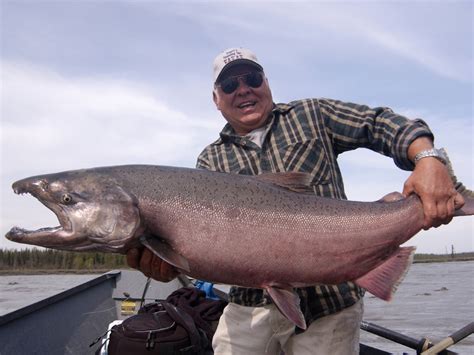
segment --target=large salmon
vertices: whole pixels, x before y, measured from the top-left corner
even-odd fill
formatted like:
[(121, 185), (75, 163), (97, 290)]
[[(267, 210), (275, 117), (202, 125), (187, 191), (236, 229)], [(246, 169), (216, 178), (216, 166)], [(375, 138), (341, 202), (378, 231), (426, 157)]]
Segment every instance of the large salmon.
[[(136, 165), (128, 165), (65, 172), (28, 178), (14, 183), (13, 188), (16, 193), (30, 193), (57, 215), (61, 226), (30, 231), (15, 227), (5, 236), (13, 241), (64, 250), (117, 252), (124, 253), (130, 248), (142, 243), (164, 259), (192, 277), (221, 283), (266, 289), (280, 310), (300, 328), (306, 327), (299, 305), (299, 299), (291, 288), (319, 284), (336, 284), (346, 281), (353, 281), (380, 298), (388, 300), (410, 264), (414, 248), (398, 247), (421, 230), (423, 222), (423, 210), (420, 201), (415, 195), (405, 199), (399, 194), (391, 194), (378, 202), (357, 202), (317, 197), (312, 193), (294, 191), (308, 189), (309, 175), (302, 173), (283, 173), (246, 176), (175, 167)], [(474, 214), (473, 199), (467, 197), (465, 206), (457, 211), (458, 215)]]

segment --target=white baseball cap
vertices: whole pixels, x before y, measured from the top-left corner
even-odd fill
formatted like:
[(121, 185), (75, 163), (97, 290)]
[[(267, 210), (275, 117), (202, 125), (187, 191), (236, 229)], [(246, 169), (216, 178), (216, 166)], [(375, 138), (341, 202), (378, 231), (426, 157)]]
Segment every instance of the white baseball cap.
[(259, 70), (263, 71), (263, 67), (259, 63), (256, 56), (253, 52), (248, 49), (242, 48), (230, 48), (225, 50), (221, 53), (214, 59), (213, 66), (214, 82), (216, 82), (222, 73), (226, 70), (238, 64), (243, 64), (243, 63), (251, 65), (255, 67)]

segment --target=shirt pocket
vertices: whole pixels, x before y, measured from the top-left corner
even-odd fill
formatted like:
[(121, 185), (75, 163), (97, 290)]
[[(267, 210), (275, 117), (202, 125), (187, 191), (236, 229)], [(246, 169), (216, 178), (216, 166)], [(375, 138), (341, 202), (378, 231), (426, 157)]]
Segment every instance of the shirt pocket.
[(321, 194), (322, 185), (329, 185), (331, 180), (330, 177), (331, 171), (327, 156), (323, 148), (321, 140), (317, 139), (310, 139), (308, 140), (296, 142), (280, 147), (278, 150), (279, 157), (285, 171), (292, 171), (305, 172), (312, 175), (311, 184), (315, 186), (321, 185), (320, 188), (315, 189), (316, 194)]

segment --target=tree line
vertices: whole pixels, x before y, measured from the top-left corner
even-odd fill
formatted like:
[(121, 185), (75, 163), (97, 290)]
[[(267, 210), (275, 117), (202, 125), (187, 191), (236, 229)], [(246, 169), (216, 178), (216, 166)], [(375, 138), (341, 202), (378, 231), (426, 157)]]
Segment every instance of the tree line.
[[(10, 271), (35, 270), (41, 271), (42, 270), (105, 270), (118, 269), (127, 267), (126, 259), (124, 255), (111, 253), (89, 252), (79, 252), (61, 251), (49, 249), (43, 249), (33, 248), (20, 250), (14, 249), (0, 249), (0, 270)], [(433, 262), (457, 260), (474, 260), (474, 252), (469, 253), (461, 253), (448, 255), (418, 254), (415, 255), (415, 262)]]
[(31, 249), (14, 250), (12, 249), (0, 249), (0, 270), (97, 270), (114, 269), (127, 267), (125, 256), (118, 254), (94, 252), (75, 252), (33, 248)]

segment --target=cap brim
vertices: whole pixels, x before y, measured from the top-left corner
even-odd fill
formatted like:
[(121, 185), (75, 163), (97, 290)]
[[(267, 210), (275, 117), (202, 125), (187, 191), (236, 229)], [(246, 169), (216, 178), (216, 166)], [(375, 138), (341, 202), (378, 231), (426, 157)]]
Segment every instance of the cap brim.
[(247, 59), (238, 59), (228, 63), (224, 66), (215, 80), (215, 82), (219, 82), (218, 81), (225, 72), (231, 68), (237, 66), (235, 65), (240, 65), (245, 64), (250, 65), (258, 69), (259, 70), (263, 71), (263, 67), (257, 63), (251, 60)]

